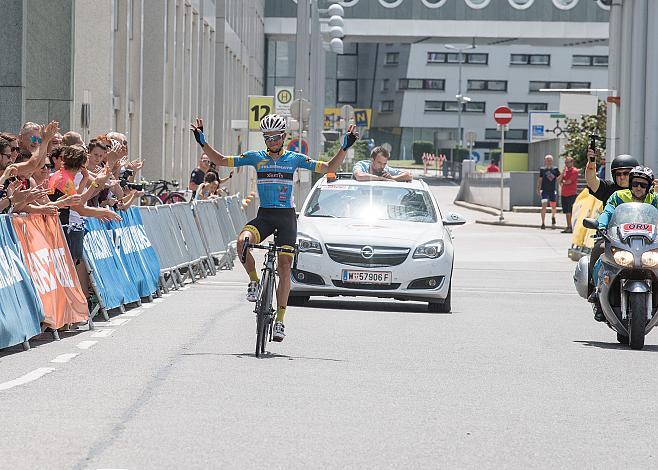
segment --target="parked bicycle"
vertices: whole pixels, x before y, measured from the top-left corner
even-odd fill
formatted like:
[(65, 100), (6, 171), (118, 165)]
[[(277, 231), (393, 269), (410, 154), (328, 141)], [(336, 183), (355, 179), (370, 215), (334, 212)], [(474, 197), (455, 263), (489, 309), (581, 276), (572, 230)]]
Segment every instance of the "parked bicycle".
[(241, 255), (241, 259), (244, 264), (247, 254), (249, 248), (253, 248), (267, 250), (265, 257), (261, 278), (259, 285), (259, 293), (254, 312), (256, 315), (256, 346), (255, 353), (256, 357), (261, 357), (265, 352), (266, 342), (272, 341), (274, 318), (275, 320), (275, 311), (272, 305), (273, 296), (276, 291), (276, 275), (275, 262), (277, 253), (289, 253), (295, 256), (293, 269), (296, 269), (297, 259), (297, 246), (293, 249), (278, 247), (274, 242), (269, 242), (269, 245), (257, 244), (250, 244), (248, 237), (245, 241)]
[(152, 206), (162, 204), (170, 204), (178, 202), (186, 202), (186, 198), (184, 193), (179, 191), (171, 191), (170, 186), (176, 188), (179, 186), (179, 182), (175, 180), (170, 181), (164, 180), (156, 180), (147, 184), (150, 186), (145, 194), (140, 197), (140, 204), (144, 206)]

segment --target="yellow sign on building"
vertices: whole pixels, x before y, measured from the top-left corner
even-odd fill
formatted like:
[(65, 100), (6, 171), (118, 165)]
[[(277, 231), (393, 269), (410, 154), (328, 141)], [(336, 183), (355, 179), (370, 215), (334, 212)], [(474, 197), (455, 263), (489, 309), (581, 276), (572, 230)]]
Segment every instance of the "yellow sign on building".
[[(327, 130), (336, 129), (341, 119), (341, 108), (324, 108), (324, 129)], [(354, 122), (355, 126), (369, 129), (371, 120), (371, 108), (363, 108), (361, 109), (354, 109)]]
[(249, 130), (254, 131), (260, 130), (260, 120), (267, 115), (274, 113), (274, 96), (264, 96), (250, 95), (248, 98), (248, 114)]

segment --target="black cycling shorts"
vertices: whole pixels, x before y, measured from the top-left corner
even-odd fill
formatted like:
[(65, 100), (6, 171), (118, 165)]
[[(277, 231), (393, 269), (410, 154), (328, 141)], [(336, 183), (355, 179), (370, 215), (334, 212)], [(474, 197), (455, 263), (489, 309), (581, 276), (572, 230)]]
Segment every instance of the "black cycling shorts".
[(255, 236), (255, 240), (249, 241), (252, 243), (259, 243), (277, 231), (275, 235), (275, 243), (280, 247), (286, 247), (293, 248), (296, 243), (297, 235), (297, 220), (295, 208), (259, 208), (256, 218), (248, 222), (242, 230), (251, 232)]

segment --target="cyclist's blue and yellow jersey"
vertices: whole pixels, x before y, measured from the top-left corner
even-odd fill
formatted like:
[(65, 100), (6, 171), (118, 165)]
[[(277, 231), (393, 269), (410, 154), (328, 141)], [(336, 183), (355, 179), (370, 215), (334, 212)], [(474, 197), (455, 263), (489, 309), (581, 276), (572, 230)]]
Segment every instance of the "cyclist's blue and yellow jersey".
[(308, 156), (290, 151), (286, 151), (275, 161), (265, 150), (246, 152), (239, 156), (233, 156), (225, 157), (229, 167), (252, 166), (256, 168), (257, 174), (257, 187), (260, 200), (260, 208), (293, 208), (293, 176), (296, 169), (301, 168), (321, 173), (322, 162), (313, 160)]

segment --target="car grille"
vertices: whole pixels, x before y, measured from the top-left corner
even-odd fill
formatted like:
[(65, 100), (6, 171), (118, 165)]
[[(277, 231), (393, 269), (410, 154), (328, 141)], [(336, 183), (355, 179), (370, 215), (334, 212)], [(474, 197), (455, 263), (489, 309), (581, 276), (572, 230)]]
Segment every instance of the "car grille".
[[(410, 248), (396, 247), (388, 247), (364, 245), (332, 244), (325, 244), (327, 252), (332, 260), (342, 264), (361, 267), (380, 267), (395, 266), (404, 262), (410, 252)], [(362, 249), (367, 246), (372, 248), (372, 257), (366, 259), (362, 254)]]
[(385, 285), (379, 284), (353, 283), (345, 283), (342, 281), (336, 280), (332, 280), (334, 286), (342, 288), (353, 289), (376, 290), (394, 290), (399, 288), (401, 284), (399, 283), (394, 283)]

